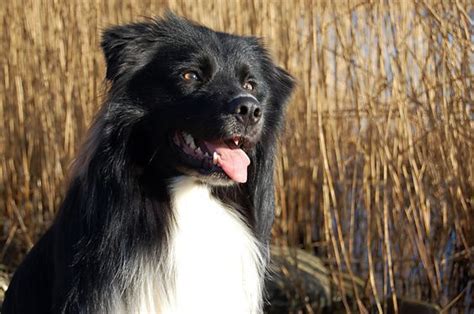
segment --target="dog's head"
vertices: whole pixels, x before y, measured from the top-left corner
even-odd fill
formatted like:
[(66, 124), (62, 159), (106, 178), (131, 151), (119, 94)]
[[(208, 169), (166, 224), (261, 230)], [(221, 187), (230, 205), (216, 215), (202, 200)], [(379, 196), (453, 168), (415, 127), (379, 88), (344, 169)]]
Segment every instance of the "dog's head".
[(105, 31), (102, 42), (107, 64), (107, 79), (112, 82), (110, 101), (125, 102), (129, 105), (140, 107), (146, 114), (137, 127), (131, 140), (136, 160), (145, 165), (152, 163), (160, 170), (194, 176), (210, 184), (221, 185), (247, 181), (247, 167), (252, 161), (256, 145), (272, 145), (284, 115), (284, 105), (293, 87), (293, 80), (288, 73), (274, 65), (258, 38), (237, 36), (214, 31), (168, 13), (165, 18), (141, 23), (115, 27)]

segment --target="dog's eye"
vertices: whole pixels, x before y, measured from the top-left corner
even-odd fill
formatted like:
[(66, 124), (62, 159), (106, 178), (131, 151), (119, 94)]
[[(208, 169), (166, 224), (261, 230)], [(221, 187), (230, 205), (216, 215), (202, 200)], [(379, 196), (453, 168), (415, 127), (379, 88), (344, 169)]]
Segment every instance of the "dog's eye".
[(252, 91), (255, 89), (255, 83), (250, 81), (246, 81), (242, 86), (243, 88), (247, 90)]
[(200, 77), (199, 76), (196, 72), (190, 71), (183, 73), (183, 75), (182, 76), (185, 81), (200, 81)]

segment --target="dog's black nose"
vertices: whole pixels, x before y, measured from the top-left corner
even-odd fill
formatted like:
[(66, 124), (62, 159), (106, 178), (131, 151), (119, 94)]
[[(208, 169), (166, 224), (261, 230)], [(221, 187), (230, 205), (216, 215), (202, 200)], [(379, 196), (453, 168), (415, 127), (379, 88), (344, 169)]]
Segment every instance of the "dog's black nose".
[(258, 102), (255, 98), (248, 96), (238, 97), (233, 99), (229, 104), (229, 112), (233, 114), (243, 123), (247, 125), (253, 125), (257, 123), (260, 119), (262, 115), (262, 111)]

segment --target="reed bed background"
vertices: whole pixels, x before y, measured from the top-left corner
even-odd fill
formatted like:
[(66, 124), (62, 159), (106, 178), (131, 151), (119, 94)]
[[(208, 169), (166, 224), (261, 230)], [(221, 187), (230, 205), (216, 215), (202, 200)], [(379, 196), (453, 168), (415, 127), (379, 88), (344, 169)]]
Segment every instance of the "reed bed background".
[(321, 258), (329, 269), (334, 291), (347, 311), (386, 310), (385, 300), (404, 296), (434, 303), (447, 311), (471, 311), (474, 291), (474, 196), (473, 7), (469, 0), (435, 1), (275, 1), (253, 0), (231, 1), (136, 0), (80, 1), (13, 1), (0, 1), (0, 61), (0, 263), (12, 270), (51, 222), (63, 195), (69, 166), (105, 93), (104, 62), (99, 45), (101, 30), (108, 25), (138, 20), (142, 17), (159, 15), (167, 8), (218, 30), (263, 37), (278, 62), (297, 78), (298, 87), (289, 107), (286, 131), (280, 149), (277, 174), (277, 220), (273, 231), (275, 244), (301, 248)]

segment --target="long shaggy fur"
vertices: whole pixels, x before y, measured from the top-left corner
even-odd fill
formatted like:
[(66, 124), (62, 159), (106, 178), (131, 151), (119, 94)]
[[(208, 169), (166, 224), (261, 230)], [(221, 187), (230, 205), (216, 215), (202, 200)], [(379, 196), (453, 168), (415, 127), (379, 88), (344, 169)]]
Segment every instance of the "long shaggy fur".
[[(284, 107), (293, 87), (292, 77), (274, 65), (259, 39), (216, 32), (169, 14), (164, 18), (111, 28), (105, 31), (102, 43), (107, 65), (106, 76), (111, 85), (108, 96), (91, 129), (84, 147), (75, 162), (66, 196), (53, 224), (29, 253), (16, 272), (7, 292), (2, 313), (188, 313), (192, 312), (221, 313), (256, 313), (261, 311), (264, 269), (268, 259), (268, 245), (274, 213), (273, 166), (277, 139), (284, 115)], [(250, 159), (247, 182), (243, 183), (232, 182), (222, 171), (204, 170), (188, 163), (177, 152), (170, 139), (176, 130), (183, 130), (198, 138), (215, 141), (240, 133), (245, 141), (242, 148)], [(255, 101), (261, 113), (260, 121), (251, 126), (242, 122), (241, 117), (227, 111), (225, 104), (242, 93), (252, 93), (245, 101)], [(186, 82), (182, 74), (190, 69), (197, 72), (202, 79), (198, 82)], [(255, 82), (255, 89), (249, 91), (242, 89), (242, 81), (250, 76)]]

